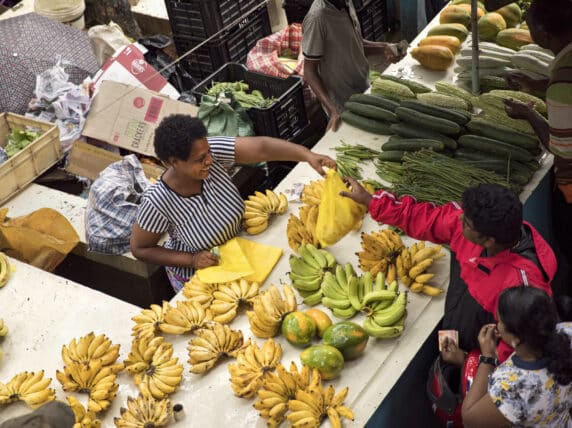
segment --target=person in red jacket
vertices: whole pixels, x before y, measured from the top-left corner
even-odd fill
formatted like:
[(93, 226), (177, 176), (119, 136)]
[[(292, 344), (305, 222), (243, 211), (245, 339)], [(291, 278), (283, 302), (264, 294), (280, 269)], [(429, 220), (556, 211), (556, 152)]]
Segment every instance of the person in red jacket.
[[(401, 228), (410, 237), (450, 246), (451, 253), (450, 280), (445, 303), (445, 312), (442, 324), (443, 329), (459, 330), (459, 346), (445, 346), (441, 356), (446, 362), (459, 366), (465, 361), (465, 351), (479, 348), (478, 335), (482, 326), (496, 321), (498, 297), (504, 289), (520, 285), (535, 286), (552, 295), (550, 284), (557, 267), (555, 256), (549, 245), (532, 226), (522, 219), (522, 205), (517, 196), (509, 189), (500, 185), (484, 184), (466, 189), (462, 197), (462, 208), (456, 202), (439, 206), (429, 203), (419, 203), (411, 196), (398, 197), (384, 190), (371, 196), (355, 179), (347, 178), (352, 190), (341, 194), (367, 206), (373, 220)], [(504, 361), (513, 351), (509, 345), (501, 341), (497, 350), (500, 362)]]

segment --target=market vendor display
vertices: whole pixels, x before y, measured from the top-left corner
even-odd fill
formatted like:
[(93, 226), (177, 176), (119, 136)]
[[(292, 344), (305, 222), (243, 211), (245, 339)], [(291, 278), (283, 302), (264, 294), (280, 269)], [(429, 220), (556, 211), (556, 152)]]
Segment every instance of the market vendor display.
[(404, 55), (395, 54), (390, 44), (382, 42), (373, 42), (362, 39), (360, 25), (352, 1), (346, 0), (315, 0), (302, 23), (302, 46), (304, 57), (304, 77), (330, 117), (327, 129), (337, 130), (340, 122), (340, 115), (343, 110), (343, 105), (352, 94), (364, 92), (369, 86), (368, 78), (369, 66), (366, 55), (383, 55), (388, 62), (398, 62)]
[[(147, 189), (132, 231), (131, 249), (134, 256), (147, 262), (166, 266), (168, 275), (175, 290), (179, 291), (195, 270), (218, 264), (218, 257), (209, 250), (224, 243), (239, 233), (244, 209), (244, 202), (226, 169), (236, 163), (251, 163), (283, 160), (308, 162), (318, 173), (323, 174), (322, 166), (335, 167), (335, 162), (329, 157), (311, 152), (305, 147), (270, 137), (221, 137), (207, 138), (206, 129), (199, 119), (183, 115), (172, 115), (163, 120), (155, 132), (154, 145), (157, 157), (169, 166), (159, 181)], [(169, 239), (164, 247), (157, 245), (163, 233), (169, 233)]]
[[(522, 205), (515, 194), (507, 188), (499, 185), (479, 185), (468, 189), (463, 193), (462, 208), (454, 202), (439, 206), (429, 203), (419, 203), (409, 195), (398, 199), (391, 193), (382, 191), (372, 196), (355, 180), (348, 178), (353, 190), (342, 194), (367, 206), (373, 219), (403, 229), (406, 234), (416, 239), (449, 245), (455, 257), (451, 257), (450, 281), (445, 304), (445, 311), (442, 328), (459, 332), (459, 346), (461, 350), (478, 349), (478, 332), (482, 326), (495, 320), (498, 296), (504, 289), (522, 284), (539, 287), (551, 294), (550, 284), (556, 271), (556, 261), (553, 251), (532, 225), (522, 219)], [(453, 355), (442, 355), (450, 362), (456, 365), (462, 365), (465, 357), (464, 352), (459, 351)], [(507, 344), (501, 341), (498, 348), (499, 360), (504, 361), (512, 350)]]

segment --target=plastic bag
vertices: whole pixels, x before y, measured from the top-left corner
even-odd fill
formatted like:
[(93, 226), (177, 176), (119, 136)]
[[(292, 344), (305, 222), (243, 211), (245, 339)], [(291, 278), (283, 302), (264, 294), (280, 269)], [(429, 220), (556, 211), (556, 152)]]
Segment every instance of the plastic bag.
[(96, 57), (99, 66), (101, 67), (108, 59), (112, 57), (116, 50), (131, 43), (129, 39), (124, 35), (123, 31), (119, 25), (112, 21), (106, 25), (98, 25), (90, 27), (88, 31), (88, 35), (92, 49)]
[(6, 220), (8, 208), (0, 209), (0, 248), (9, 256), (44, 270), (51, 272), (58, 266), (80, 241), (79, 237), (74, 228), (65, 217), (55, 210), (48, 208), (42, 208), (24, 216)]
[(364, 212), (364, 207), (350, 199), (339, 195), (340, 192), (348, 190), (340, 176), (335, 170), (331, 169), (327, 171), (320, 203), (316, 229), (316, 235), (322, 248), (335, 244), (354, 228), (360, 222)]
[(98, 252), (110, 254), (124, 254), (130, 250), (130, 242), (131, 229), (136, 217), (140, 201), (143, 193), (150, 183), (147, 179), (138, 158), (134, 155), (124, 156), (121, 161), (115, 162), (104, 169), (93, 183), (90, 189), (86, 211), (86, 231), (88, 250)]

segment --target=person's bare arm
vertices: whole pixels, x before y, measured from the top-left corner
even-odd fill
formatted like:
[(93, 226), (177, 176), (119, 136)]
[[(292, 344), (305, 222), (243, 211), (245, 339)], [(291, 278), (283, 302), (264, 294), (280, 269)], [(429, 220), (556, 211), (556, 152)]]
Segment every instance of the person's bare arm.
[(339, 112), (330, 98), (320, 75), (319, 67), (320, 61), (318, 60), (311, 60), (305, 57), (304, 64), (304, 80), (308, 83), (320, 102), (326, 110), (329, 117), (329, 121), (327, 126), (326, 131), (331, 130), (335, 132), (338, 128), (341, 120)]
[(548, 150), (549, 136), (550, 138), (549, 129), (549, 124), (532, 106), (513, 99), (505, 99), (504, 102), (506, 114), (510, 117), (516, 119), (523, 119), (528, 121), (537, 135), (544, 147)]

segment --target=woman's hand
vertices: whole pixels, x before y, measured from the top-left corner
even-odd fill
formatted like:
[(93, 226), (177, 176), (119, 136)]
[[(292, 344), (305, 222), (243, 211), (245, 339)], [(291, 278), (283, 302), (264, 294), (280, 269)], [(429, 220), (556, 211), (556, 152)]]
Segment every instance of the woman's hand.
[(492, 357), (497, 358), (497, 347), (498, 333), (496, 324), (485, 324), (481, 329), (478, 336), (478, 340), (480, 345), (481, 354), (488, 357)]
[(441, 356), (444, 362), (458, 366), (463, 366), (465, 359), (466, 355), (464, 351), (460, 349), (455, 341), (448, 337), (443, 338)]
[(527, 120), (533, 113), (534, 108), (534, 104), (532, 102), (528, 103), (523, 103), (519, 101), (509, 98), (505, 99), (504, 100), (505, 111), (508, 116), (514, 119), (523, 119)]
[(310, 151), (307, 161), (310, 165), (314, 169), (321, 175), (324, 176), (325, 174), (323, 167), (327, 167), (329, 168), (336, 169), (337, 167), (336, 163), (333, 159), (328, 156), (315, 153)]
[(358, 181), (351, 177), (345, 177), (346, 184), (351, 188), (349, 192), (344, 191), (340, 192), (340, 195), (351, 199), (360, 204), (364, 205), (368, 207), (371, 200), (372, 196)]
[(212, 266), (218, 265), (219, 261), (218, 257), (209, 251), (202, 251), (197, 253), (192, 254), (192, 258), (191, 267), (195, 269), (200, 269)]

